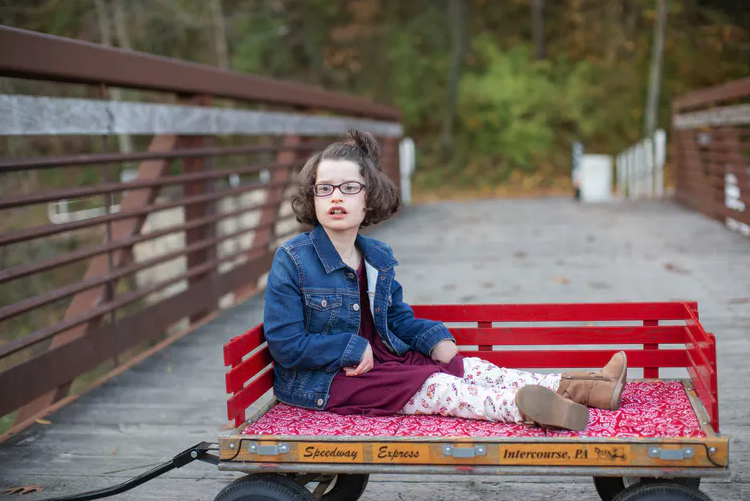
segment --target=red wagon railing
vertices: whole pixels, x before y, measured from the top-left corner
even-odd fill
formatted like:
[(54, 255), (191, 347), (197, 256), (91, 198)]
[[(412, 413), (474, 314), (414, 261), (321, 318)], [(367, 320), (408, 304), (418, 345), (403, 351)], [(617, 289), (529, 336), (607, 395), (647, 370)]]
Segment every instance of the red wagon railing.
[[(453, 334), (463, 355), (480, 357), (502, 367), (522, 369), (554, 369), (597, 368), (603, 366), (616, 350), (623, 349), (627, 354), (629, 368), (643, 368), (645, 378), (658, 379), (662, 368), (685, 368), (715, 430), (719, 433), (718, 388), (716, 365), (716, 344), (713, 334), (705, 332), (698, 319), (697, 302), (655, 302), (644, 303), (428, 305), (413, 305), (415, 317), (443, 321)], [(227, 343), (224, 348), (224, 362), (229, 368), (226, 379), (228, 418), (238, 426), (245, 421), (247, 408), (273, 387), (272, 359), (265, 342), (262, 323)], [(510, 323), (542, 323), (551, 325), (537, 326), (501, 326)], [(516, 347), (528, 347), (520, 351)]]

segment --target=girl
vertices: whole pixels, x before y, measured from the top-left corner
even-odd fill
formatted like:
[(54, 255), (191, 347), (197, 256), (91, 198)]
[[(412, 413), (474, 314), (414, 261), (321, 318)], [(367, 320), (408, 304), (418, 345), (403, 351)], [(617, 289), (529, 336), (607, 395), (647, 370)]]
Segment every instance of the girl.
[(619, 351), (600, 372), (539, 374), (497, 367), (479, 358), (461, 356), (451, 333), (441, 322), (415, 318), (411, 307), (403, 301), (403, 289), (395, 278), (396, 261), (388, 244), (360, 235), (358, 229), (387, 220), (396, 212), (399, 204), (396, 187), (381, 169), (379, 148), (372, 134), (351, 130), (345, 138), (310, 157), (298, 176), (298, 192), (291, 202), (298, 221), (314, 226), (312, 231), (295, 236), (276, 251), (265, 291), (264, 330), (270, 352), (274, 360), (274, 396), (291, 405), (339, 413), (373, 416), (397, 414), (431, 414), (582, 430), (588, 425), (588, 406), (617, 410), (627, 371), (626, 355)]

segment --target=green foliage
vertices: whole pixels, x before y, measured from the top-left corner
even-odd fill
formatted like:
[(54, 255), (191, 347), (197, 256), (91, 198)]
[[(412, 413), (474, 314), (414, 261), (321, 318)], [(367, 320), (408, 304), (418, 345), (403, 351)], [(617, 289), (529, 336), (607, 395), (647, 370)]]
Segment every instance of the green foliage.
[[(503, 183), (513, 172), (555, 174), (569, 173), (571, 143), (581, 140), (588, 152), (614, 154), (641, 138), (657, 0), (562, 0), (545, 2), (545, 61), (533, 59), (531, 19), (532, 2), (525, 0), (505, 2), (466, 0), (468, 50), (460, 80), (452, 158), (441, 155), (440, 127), (446, 114), (453, 24), (446, 1), (416, 0), (222, 0), (231, 65), (234, 70), (294, 81), (355, 95), (401, 108), (405, 134), (415, 139), (420, 157), (417, 174), (432, 185), (452, 181), (468, 183)], [(663, 76), (658, 111), (658, 127), (670, 129), (672, 99), (685, 92), (743, 77), (750, 73), (750, 13), (733, 0), (668, 0)], [(217, 63), (216, 30), (209, 3), (186, 0), (122, 0), (125, 26), (134, 49), (207, 64)], [(39, 0), (19, 7), (0, 7), (0, 23), (96, 42), (101, 40), (93, 1), (85, 0)], [(32, 88), (4, 82), (5, 90), (35, 93)]]

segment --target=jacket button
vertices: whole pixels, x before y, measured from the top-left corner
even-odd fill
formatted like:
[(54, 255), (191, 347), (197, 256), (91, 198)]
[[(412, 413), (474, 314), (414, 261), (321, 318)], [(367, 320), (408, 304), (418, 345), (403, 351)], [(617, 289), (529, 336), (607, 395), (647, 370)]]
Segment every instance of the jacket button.
[(327, 305), (327, 302), (324, 298), (321, 302), (321, 306), (324, 307), (328, 306)]
[(351, 279), (354, 279), (355, 277), (355, 275), (354, 274), (350, 272), (347, 276)]
[(378, 307), (376, 307), (375, 310), (376, 312), (380, 312), (380, 308)]
[(352, 309), (355, 311), (358, 311), (360, 307), (358, 307), (360, 306), (356, 303), (352, 305)]
[(381, 275), (380, 278), (380, 280), (385, 280), (386, 276), (385, 278), (385, 275)]
[(324, 400), (322, 399), (318, 399), (317, 404), (319, 406), (323, 406), (324, 402)]

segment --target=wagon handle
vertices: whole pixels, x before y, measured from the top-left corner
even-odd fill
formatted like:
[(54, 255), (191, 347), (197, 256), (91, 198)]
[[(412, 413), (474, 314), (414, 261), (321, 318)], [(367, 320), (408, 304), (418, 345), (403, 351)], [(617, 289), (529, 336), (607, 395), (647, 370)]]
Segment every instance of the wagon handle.
[(87, 501), (111, 496), (122, 493), (149, 481), (173, 469), (182, 467), (196, 460), (202, 461), (217, 465), (220, 459), (215, 455), (208, 453), (211, 447), (217, 444), (206, 442), (201, 442), (176, 455), (170, 460), (138, 476), (117, 485), (108, 488), (81, 493), (68, 496), (53, 498), (48, 498), (41, 501)]

